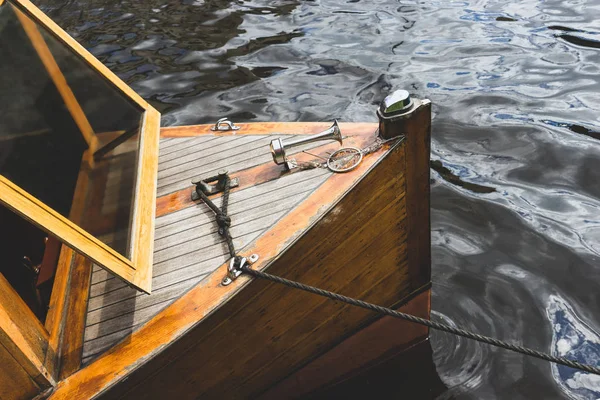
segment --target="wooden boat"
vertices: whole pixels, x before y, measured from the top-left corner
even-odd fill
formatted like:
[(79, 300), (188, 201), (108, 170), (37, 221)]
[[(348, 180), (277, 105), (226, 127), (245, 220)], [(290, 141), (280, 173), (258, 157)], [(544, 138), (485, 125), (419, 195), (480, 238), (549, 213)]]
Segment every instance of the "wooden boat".
[[(327, 140), (339, 133), (328, 123), (279, 122), (238, 124), (235, 130), (223, 120), (220, 124), (159, 128), (160, 114), (27, 0), (0, 0), (0, 102), (4, 118), (0, 122), (0, 212), (3, 265), (0, 271), (0, 399), (170, 398), (297, 398), (329, 388), (428, 339), (428, 330), (270, 282), (229, 275), (230, 256), (211, 209), (191, 196), (201, 190), (190, 182), (204, 180), (225, 168), (238, 185), (231, 190), (228, 210), (236, 253), (253, 261), (251, 268), (428, 318), (430, 299), (429, 156), (431, 109), (429, 101), (409, 98), (403, 91), (389, 95), (378, 111), (379, 123), (339, 123), (344, 149), (360, 149), (326, 168), (322, 159), (331, 159), (341, 145)], [(219, 205), (223, 188), (205, 181), (215, 193), (209, 197)]]

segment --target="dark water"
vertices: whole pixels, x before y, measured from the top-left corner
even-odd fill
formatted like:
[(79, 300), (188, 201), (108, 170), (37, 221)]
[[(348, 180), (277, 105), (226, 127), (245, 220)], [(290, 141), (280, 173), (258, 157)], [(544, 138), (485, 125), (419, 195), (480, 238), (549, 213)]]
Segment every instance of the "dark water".
[[(326, 0), (176, 1), (37, 1), (82, 43), (163, 113), (163, 125), (207, 123), (226, 115), (235, 120), (375, 121), (374, 106), (393, 88), (406, 88), (418, 97), (430, 98), (434, 105), (432, 160), (433, 318), (592, 364), (600, 363), (600, 65), (600, 0), (457, 1)], [(506, 399), (551, 398), (596, 399), (600, 397), (600, 378), (435, 332), (431, 335), (437, 372), (448, 389), (440, 398), (478, 399), (499, 398)]]

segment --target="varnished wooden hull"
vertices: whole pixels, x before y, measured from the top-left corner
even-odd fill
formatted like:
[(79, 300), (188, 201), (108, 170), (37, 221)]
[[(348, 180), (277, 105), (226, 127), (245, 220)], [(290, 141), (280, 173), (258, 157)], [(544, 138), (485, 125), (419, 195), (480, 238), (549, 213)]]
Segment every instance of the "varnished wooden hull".
[[(424, 343), (428, 337), (428, 329), (419, 325), (407, 323), (391, 317), (383, 317), (369, 324), (318, 357), (307, 362), (307, 364), (268, 389), (257, 397), (262, 400), (321, 396), (339, 386), (345, 387), (351, 385), (351, 381), (365, 375), (368, 371), (377, 369), (381, 365), (391, 360), (395, 361), (402, 360), (408, 364), (414, 365), (415, 361), (407, 351), (413, 347)], [(401, 306), (397, 308), (399, 311), (424, 318), (429, 318), (431, 289), (426, 289), (409, 299)], [(334, 389), (338, 391), (345, 389)]]
[[(326, 399), (408, 399), (431, 400), (440, 398), (448, 389), (438, 375), (437, 368), (433, 358), (433, 352), (429, 339), (409, 347), (396, 356), (389, 358), (370, 368), (364, 369), (342, 381), (322, 388), (302, 396), (303, 399), (315, 400)], [(285, 395), (279, 398), (290, 398)]]

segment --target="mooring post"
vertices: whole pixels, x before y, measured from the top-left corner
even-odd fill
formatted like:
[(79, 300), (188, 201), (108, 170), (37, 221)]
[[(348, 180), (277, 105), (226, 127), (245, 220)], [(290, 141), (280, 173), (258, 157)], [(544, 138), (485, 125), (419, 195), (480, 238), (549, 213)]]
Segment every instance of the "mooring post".
[(409, 268), (414, 273), (422, 274), (422, 278), (429, 281), (431, 276), (430, 201), (430, 170), (431, 112), (431, 100), (412, 99), (406, 90), (397, 90), (383, 100), (377, 112), (379, 119), (379, 134), (384, 139), (389, 139), (400, 136), (404, 136), (406, 141), (405, 173), (406, 177), (406, 201), (408, 224), (407, 241)]

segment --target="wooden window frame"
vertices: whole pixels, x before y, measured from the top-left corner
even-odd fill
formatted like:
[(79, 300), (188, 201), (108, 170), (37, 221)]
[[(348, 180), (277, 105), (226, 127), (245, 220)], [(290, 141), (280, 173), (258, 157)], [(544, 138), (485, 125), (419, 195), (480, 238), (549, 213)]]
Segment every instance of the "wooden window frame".
[[(147, 293), (151, 290), (154, 223), (160, 128), (160, 114), (128, 86), (28, 0), (0, 0), (0, 6), (13, 5), (25, 30), (88, 146), (82, 157), (82, 164), (76, 184), (73, 204), (68, 218), (61, 215), (0, 174), (0, 202), (20, 216), (45, 230), (62, 241), (46, 320), (43, 325), (0, 273), (0, 376), (13, 376), (10, 384), (0, 385), (0, 397), (29, 397), (52, 389), (58, 381), (79, 369), (92, 262), (114, 273), (135, 287)], [(113, 87), (127, 97), (143, 110), (140, 132), (130, 243), (131, 261), (79, 227), (85, 205), (80, 199), (90, 186), (87, 169), (94, 164), (93, 156), (98, 147), (99, 141), (61, 71), (32, 20), (44, 27), (98, 73)]]
[[(79, 253), (83, 254), (95, 263), (120, 277), (136, 288), (147, 293), (151, 293), (154, 222), (156, 202), (156, 192), (158, 147), (160, 124), (160, 114), (120, 79), (28, 0), (8, 0), (7, 2), (45, 28), (75, 53), (88, 65), (106, 79), (113, 87), (131, 100), (143, 110), (139, 148), (129, 252), (131, 260), (122, 255), (83, 229), (71, 220), (61, 215), (0, 174), (0, 202), (24, 218), (45, 230)], [(27, 22), (24, 27), (38, 53), (81, 132), (89, 147), (87, 156), (92, 164), (91, 156), (97, 145), (98, 141), (79, 105), (54, 59), (44, 43), (34, 42), (37, 29), (26, 28)], [(22, 23), (28, 19), (20, 17)], [(0, 0), (0, 6), (5, 1)]]

